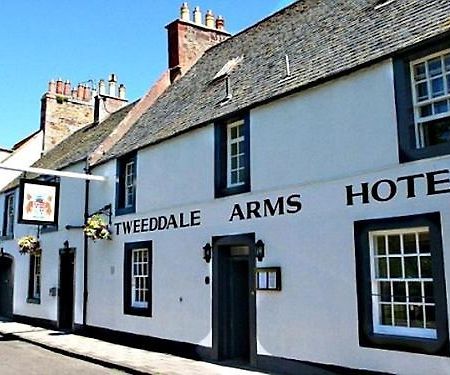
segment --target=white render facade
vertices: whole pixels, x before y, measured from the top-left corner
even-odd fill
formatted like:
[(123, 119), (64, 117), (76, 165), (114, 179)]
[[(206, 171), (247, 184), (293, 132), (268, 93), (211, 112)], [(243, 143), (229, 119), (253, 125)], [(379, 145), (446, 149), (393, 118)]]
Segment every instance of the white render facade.
[[(243, 119), (249, 128), (243, 137), (249, 142), (243, 154), (250, 159), (245, 171), (249, 173), (248, 190), (237, 194), (217, 194), (217, 123), (211, 123), (159, 143), (133, 151), (134, 174), (133, 183), (134, 207), (120, 206), (121, 158), (107, 160), (93, 167), (91, 173), (107, 177), (106, 182), (90, 182), (88, 198), (89, 214), (112, 204), (111, 240), (88, 240), (86, 249), (81, 228), (66, 230), (65, 225), (79, 226), (84, 222), (85, 181), (62, 179), (58, 230), (41, 234), (41, 294), (39, 304), (29, 300), (30, 257), (18, 253), (17, 238), (36, 232), (36, 227), (14, 224), (14, 238), (4, 238), (0, 246), (13, 260), (14, 283), (13, 316), (39, 319), (59, 325), (60, 297), (50, 295), (50, 289), (60, 287), (60, 248), (74, 248), (73, 327), (92, 327), (103, 332), (137, 335), (185, 345), (203, 358), (222, 359), (243, 358), (255, 367), (278, 370), (292, 359), (298, 372), (316, 364), (329, 366), (329, 371), (361, 370), (402, 374), (446, 374), (450, 372), (448, 318), (450, 281), (450, 206), (450, 155), (443, 153), (405, 162), (401, 157), (395, 59), (388, 58), (344, 76), (229, 117)], [(273, 290), (258, 290), (256, 281), (262, 269), (277, 270), (280, 284)], [(246, 290), (236, 300), (220, 291), (229, 287), (235, 293), (239, 288), (224, 275), (230, 270), (237, 280), (245, 279)], [(239, 325), (235, 312), (246, 322), (237, 335), (221, 326), (228, 320)], [(145, 250), (147, 268), (135, 268), (134, 252)], [(445, 101), (450, 93), (450, 56), (448, 72), (444, 60)], [(255, 258), (255, 241), (264, 242), (264, 255), (261, 261)], [(245, 268), (231, 266), (234, 251)], [(236, 347), (239, 335), (246, 335), (245, 348)], [(83, 162), (70, 166), (70, 171), (83, 172)], [(211, 245), (212, 260), (206, 263), (206, 244)], [(388, 284), (391, 289), (387, 300), (380, 289)], [(450, 115), (450, 102), (447, 111), (437, 115), (438, 120)], [(147, 284), (136, 284), (139, 275), (148, 279)], [(0, 198), (0, 212), (4, 212), (6, 199)], [(380, 306), (386, 306), (391, 315), (382, 315)], [(138, 299), (135, 289), (148, 289)], [(448, 56), (448, 45), (439, 55)], [(412, 292), (420, 284), (421, 295)], [(89, 296), (83, 303), (83, 291)], [(381, 269), (386, 260), (387, 272)], [(88, 255), (86, 267), (84, 250)]]

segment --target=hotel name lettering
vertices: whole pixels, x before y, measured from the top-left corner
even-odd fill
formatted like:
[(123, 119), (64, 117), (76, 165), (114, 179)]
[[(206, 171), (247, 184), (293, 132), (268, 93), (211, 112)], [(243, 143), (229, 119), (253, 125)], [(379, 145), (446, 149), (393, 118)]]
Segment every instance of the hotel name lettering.
[[(192, 210), (192, 211), (173, 214), (141, 218), (118, 222), (114, 223), (115, 231), (116, 235), (124, 234), (125, 235), (140, 233), (160, 231), (172, 229), (177, 229), (200, 226), (201, 224), (201, 210)], [(227, 221), (233, 222), (236, 221), (254, 219), (258, 218), (279, 216), (287, 214), (295, 214), (301, 211), (302, 207), (300, 199), (300, 194), (293, 194), (286, 197), (282, 196), (275, 199), (267, 199), (251, 201), (240, 204), (234, 204)]]
[(373, 183), (364, 182), (357, 185), (350, 185), (346, 186), (346, 202), (347, 206), (352, 206), (355, 204), (368, 204), (374, 202), (387, 202), (397, 196), (402, 196), (408, 198), (415, 198), (419, 194), (430, 196), (450, 193), (450, 173), (449, 169), (443, 169), (425, 173), (421, 173), (401, 176), (395, 179), (381, 179)]

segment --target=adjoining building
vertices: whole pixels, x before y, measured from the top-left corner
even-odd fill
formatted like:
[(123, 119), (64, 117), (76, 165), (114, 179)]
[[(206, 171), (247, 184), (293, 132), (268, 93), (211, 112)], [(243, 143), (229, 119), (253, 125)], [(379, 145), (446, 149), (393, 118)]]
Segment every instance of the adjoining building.
[[(446, 374), (450, 372), (448, 315), (450, 212), (447, 202), (450, 192), (450, 3), (436, 0), (379, 1), (301, 0), (230, 38), (222, 29), (222, 19), (207, 13), (205, 24), (200, 21), (198, 8), (192, 21), (184, 3), (180, 19), (169, 24), (169, 85), (131, 120), (125, 121), (139, 104), (125, 108), (83, 133), (78, 131), (45, 156), (59, 161), (40, 160), (46, 168), (83, 171), (87, 155), (89, 173), (106, 177), (106, 182), (73, 182), (61, 178), (60, 219), (58, 229), (42, 234), (40, 259), (18, 255), (16, 239), (34, 229), (15, 224), (14, 239), (2, 243), (3, 250), (13, 259), (14, 284), (13, 315), (20, 319), (67, 328), (83, 328), (91, 334), (209, 360), (243, 361), (256, 368), (291, 373), (347, 373)], [(195, 35), (201, 40), (214, 40), (219, 43), (202, 51), (197, 61), (182, 70), (174, 63), (186, 41), (195, 42)], [(98, 212), (110, 225), (112, 240), (87, 240), (80, 229), (90, 214)], [(69, 153), (86, 138), (93, 140), (73, 163), (62, 162), (57, 155)], [(112, 142), (114, 131), (120, 131), (120, 137)], [(32, 294), (39, 284), (39, 298)]]

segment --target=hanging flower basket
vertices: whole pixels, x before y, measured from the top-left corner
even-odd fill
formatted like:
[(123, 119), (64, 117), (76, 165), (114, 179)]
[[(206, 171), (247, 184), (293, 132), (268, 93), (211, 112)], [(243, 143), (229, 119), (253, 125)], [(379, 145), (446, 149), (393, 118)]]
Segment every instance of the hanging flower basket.
[(83, 230), (87, 237), (93, 239), (94, 241), (99, 239), (106, 240), (111, 240), (111, 233), (108, 227), (108, 225), (104, 220), (102, 216), (98, 214), (96, 214), (88, 218), (87, 222), (85, 225)]
[(18, 240), (18, 243), (20, 250), (19, 249), (20, 254), (33, 254), (37, 252), (41, 251), (40, 244), (39, 240), (33, 236), (24, 236)]

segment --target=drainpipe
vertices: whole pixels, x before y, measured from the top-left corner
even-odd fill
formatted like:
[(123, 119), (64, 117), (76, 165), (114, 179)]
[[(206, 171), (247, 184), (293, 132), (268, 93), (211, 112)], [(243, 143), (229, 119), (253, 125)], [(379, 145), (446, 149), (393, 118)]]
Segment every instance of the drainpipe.
[[(83, 247), (83, 258), (84, 262), (83, 267), (83, 327), (85, 330), (87, 323), (87, 312), (88, 290), (88, 238), (83, 231), (84, 242)], [(86, 179), (85, 184), (85, 196), (84, 219), (84, 224), (86, 224), (89, 216), (89, 195), (90, 181)], [(89, 158), (87, 156), (86, 160), (85, 169), (84, 169), (86, 174), (90, 174)]]

